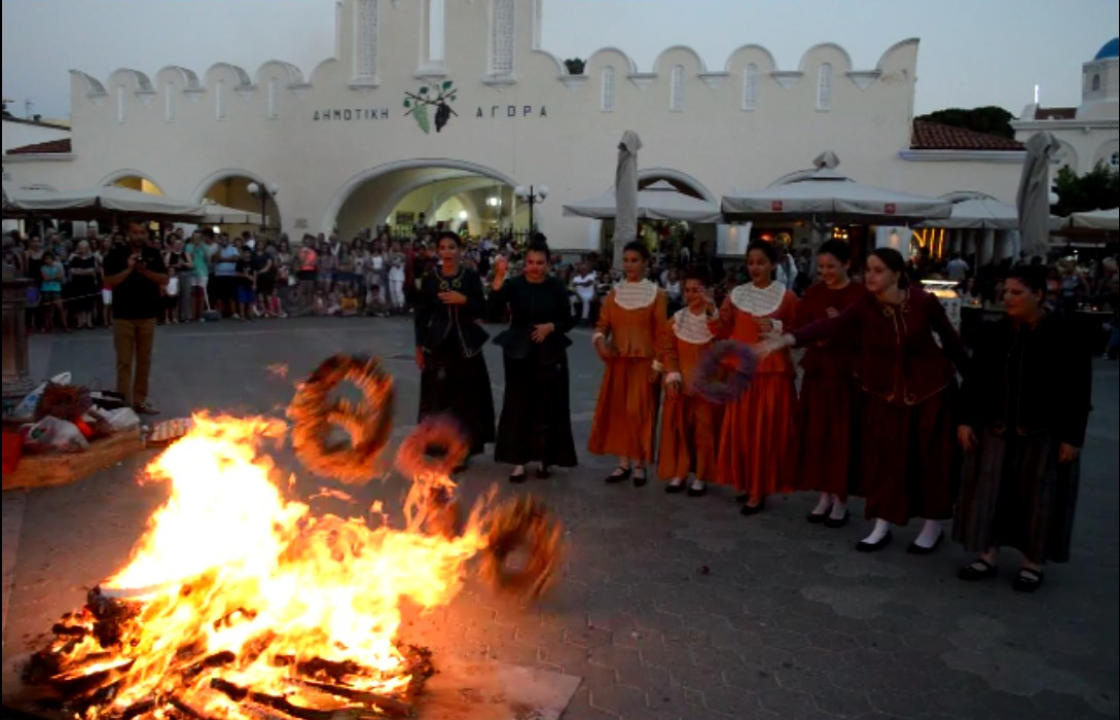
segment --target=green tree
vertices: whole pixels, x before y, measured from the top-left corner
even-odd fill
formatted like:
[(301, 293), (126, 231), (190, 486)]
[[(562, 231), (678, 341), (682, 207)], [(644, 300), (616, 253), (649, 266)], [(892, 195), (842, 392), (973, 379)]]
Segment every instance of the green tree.
[(923, 120), (1013, 139), (1014, 131), (1010, 124), (1013, 115), (1002, 107), (994, 106), (985, 106), (971, 109), (951, 108), (940, 110), (914, 118), (918, 120)]
[(563, 63), (570, 75), (579, 75), (583, 74), (585, 67), (585, 60), (578, 58), (570, 58), (563, 61)]
[(1097, 163), (1094, 169), (1080, 177), (1066, 165), (1058, 171), (1054, 184), (1059, 201), (1052, 209), (1055, 214), (1064, 216), (1076, 212), (1116, 207), (1120, 193), (1120, 172), (1112, 170), (1102, 161)]

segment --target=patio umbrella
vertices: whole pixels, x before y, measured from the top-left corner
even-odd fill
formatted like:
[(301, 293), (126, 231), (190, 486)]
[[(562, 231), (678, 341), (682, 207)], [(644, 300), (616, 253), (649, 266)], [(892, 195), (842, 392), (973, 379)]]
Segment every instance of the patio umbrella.
[(117, 186), (105, 186), (84, 190), (61, 191), (21, 188), (4, 184), (4, 215), (35, 214), (48, 215), (55, 218), (86, 219), (94, 216), (115, 213), (134, 215), (149, 219), (198, 221), (203, 215), (202, 206), (161, 195), (155, 195)]
[(1063, 223), (1063, 227), (1116, 232), (1120, 231), (1120, 208), (1112, 208), (1112, 209), (1077, 212), (1072, 213)]
[(722, 198), (722, 209), (728, 220), (777, 221), (809, 218), (816, 224), (823, 222), (856, 222), (900, 225), (931, 218), (944, 218), (950, 216), (952, 205), (950, 201), (862, 184), (835, 171), (840, 160), (830, 151), (820, 154), (814, 161), (815, 169), (797, 172), (784, 177), (764, 189), (756, 191), (733, 190)]
[(953, 203), (950, 217), (924, 221), (914, 226), (921, 228), (934, 227), (954, 229), (1015, 230), (1019, 225), (1017, 209), (1013, 204), (1003, 202), (989, 195), (977, 192), (966, 191), (946, 194), (940, 197)]
[[(715, 203), (684, 194), (668, 182), (661, 180), (637, 192), (636, 207), (636, 218), (648, 219), (675, 220), (702, 223), (720, 222), (721, 214)], [(603, 219), (616, 218), (616, 190), (612, 188), (597, 197), (564, 205), (563, 215)]]
[(616, 209), (614, 233), (612, 238), (613, 250), (613, 268), (617, 270), (621, 269), (622, 254), (623, 246), (637, 237), (637, 153), (643, 144), (635, 131), (626, 130), (618, 146), (618, 156), (615, 180)]
[(1022, 248), (1027, 254), (1044, 256), (1048, 248), (1050, 227), (1049, 174), (1050, 156), (1061, 147), (1053, 135), (1047, 132), (1040, 132), (1030, 137), (1025, 143), (1026, 153), (1016, 197)]
[(261, 214), (256, 212), (226, 206), (215, 203), (209, 203), (203, 202), (202, 209), (204, 214), (199, 223), (205, 225), (239, 224), (254, 225), (260, 225), (262, 221)]

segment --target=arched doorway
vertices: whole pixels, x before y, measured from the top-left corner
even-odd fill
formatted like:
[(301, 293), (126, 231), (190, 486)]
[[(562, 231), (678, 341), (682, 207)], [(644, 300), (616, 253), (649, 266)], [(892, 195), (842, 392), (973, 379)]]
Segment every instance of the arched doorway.
[(441, 226), (475, 235), (507, 231), (517, 210), (512, 188), (515, 184), (512, 178), (499, 171), (472, 163), (448, 159), (416, 159), (387, 164), (359, 173), (345, 183), (334, 195), (321, 225), (323, 233), (336, 233), (345, 240), (387, 225), (390, 233), (409, 236), (414, 225)]
[(257, 227), (241, 224), (231, 224), (225, 229), (229, 232), (236, 233), (245, 230), (260, 230), (266, 233), (279, 234), (281, 226), (281, 218), (275, 197), (282, 190), (255, 173), (240, 169), (225, 169), (218, 171), (203, 179), (196, 187), (190, 200), (197, 203), (210, 203), (261, 214), (262, 220), (261, 226)]
[(109, 174), (98, 184), (102, 186), (113, 185), (155, 195), (164, 195), (163, 190), (150, 176), (138, 170), (130, 169), (122, 169)]

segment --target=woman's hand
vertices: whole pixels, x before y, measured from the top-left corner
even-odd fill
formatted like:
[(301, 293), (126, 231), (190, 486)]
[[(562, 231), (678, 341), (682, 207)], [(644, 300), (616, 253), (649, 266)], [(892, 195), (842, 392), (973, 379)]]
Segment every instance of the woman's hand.
[(774, 328), (774, 322), (769, 318), (756, 318), (755, 321), (758, 328), (761, 334), (767, 335), (773, 332)]
[(611, 358), (612, 353), (604, 338), (600, 337), (595, 339), (594, 346), (597, 353), (602, 361), (606, 362)]
[(467, 297), (462, 293), (455, 291), (444, 291), (437, 294), (437, 296), (442, 303), (449, 305), (464, 305), (467, 301)]
[(416, 348), (415, 357), (416, 363), (419, 369), (423, 371), (425, 364), (424, 352), (422, 348), (418, 347)]
[(793, 336), (786, 334), (776, 336), (771, 336), (761, 341), (750, 346), (750, 350), (760, 359), (794, 344)]
[(1058, 462), (1063, 464), (1072, 462), (1078, 458), (1080, 452), (1079, 448), (1067, 443), (1061, 443), (1059, 447), (1058, 456)]
[(977, 436), (971, 427), (966, 425), (959, 425), (957, 431), (958, 442), (965, 451), (972, 451), (977, 447), (978, 443)]
[(554, 323), (543, 323), (535, 325), (531, 337), (534, 342), (541, 343), (554, 331), (555, 327)]

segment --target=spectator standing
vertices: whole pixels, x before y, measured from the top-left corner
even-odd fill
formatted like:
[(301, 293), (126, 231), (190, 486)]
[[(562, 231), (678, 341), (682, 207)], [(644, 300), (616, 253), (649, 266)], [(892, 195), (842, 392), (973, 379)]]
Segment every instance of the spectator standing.
[[(255, 302), (255, 293), (256, 273), (252, 250), (247, 246), (243, 246), (240, 252), (240, 256), (235, 265), (236, 291), (236, 301), (239, 315), (246, 320), (252, 320), (252, 313)], [(234, 317), (239, 317), (236, 313)]]
[(401, 249), (399, 242), (394, 242), (388, 258), (389, 267), (388, 276), (388, 286), (392, 311), (396, 313), (404, 312), (406, 306), (405, 286), (406, 280), (406, 259)]
[(214, 273), (215, 291), (219, 306), (224, 315), (240, 319), (237, 307), (237, 263), (241, 254), (239, 249), (230, 242), (228, 235), (222, 234), (219, 239), (219, 247), (215, 257)]
[(76, 316), (76, 325), (77, 329), (86, 328), (92, 328), (94, 303), (99, 290), (98, 285), (98, 277), (99, 271), (97, 259), (92, 253), (90, 244), (87, 240), (83, 240), (78, 243), (76, 251), (69, 261), (71, 284), (72, 306)]
[(965, 280), (970, 269), (968, 264), (959, 253), (955, 253), (946, 266), (946, 275), (948, 279), (954, 282), (960, 283)]
[(133, 221), (128, 224), (128, 244), (114, 247), (104, 261), (105, 283), (114, 293), (114, 312), (113, 325), (117, 375), (117, 389), (139, 413), (152, 414), (159, 412), (148, 402), (149, 378), (156, 322), (160, 309), (160, 288), (168, 282), (168, 276), (159, 252), (148, 245), (148, 230), (143, 222)]
[(66, 312), (62, 299), (62, 284), (64, 277), (64, 268), (53, 251), (48, 250), (43, 253), (40, 269), (40, 284), (43, 325), (44, 332), (52, 332), (54, 325), (54, 317), (57, 313), (64, 331), (68, 331)]
[(203, 322), (202, 310), (205, 305), (209, 279), (211, 252), (202, 233), (196, 231), (192, 236), (188, 254), (191, 263), (190, 284), (189, 292), (193, 308), (192, 320)]

